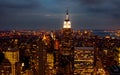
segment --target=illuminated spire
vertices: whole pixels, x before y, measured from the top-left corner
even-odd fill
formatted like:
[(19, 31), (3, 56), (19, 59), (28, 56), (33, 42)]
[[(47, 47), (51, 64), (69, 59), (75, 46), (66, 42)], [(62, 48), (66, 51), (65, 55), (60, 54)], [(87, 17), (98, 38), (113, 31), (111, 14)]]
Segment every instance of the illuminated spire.
[(66, 11), (66, 16), (64, 22), (63, 28), (71, 28), (71, 23), (69, 19), (68, 8)]
[(66, 16), (65, 21), (69, 21), (68, 9), (66, 11)]

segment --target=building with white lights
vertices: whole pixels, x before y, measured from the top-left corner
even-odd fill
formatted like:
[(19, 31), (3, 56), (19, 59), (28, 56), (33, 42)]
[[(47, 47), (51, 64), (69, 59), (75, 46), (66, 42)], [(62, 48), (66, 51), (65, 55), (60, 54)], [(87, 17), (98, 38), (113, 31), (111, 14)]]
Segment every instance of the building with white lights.
[(66, 16), (64, 22), (63, 28), (71, 28), (71, 21), (69, 19), (68, 11), (67, 9)]

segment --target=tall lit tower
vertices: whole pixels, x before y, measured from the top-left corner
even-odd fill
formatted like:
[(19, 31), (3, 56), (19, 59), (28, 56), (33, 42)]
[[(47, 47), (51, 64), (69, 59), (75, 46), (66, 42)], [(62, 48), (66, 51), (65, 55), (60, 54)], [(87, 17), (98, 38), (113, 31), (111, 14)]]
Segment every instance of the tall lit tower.
[(60, 59), (59, 57), (60, 63), (59, 62), (60, 65), (62, 70), (62, 74), (67, 75), (73, 75), (73, 54), (74, 50), (73, 46), (74, 48), (73, 41), (73, 36), (72, 38), (73, 31), (71, 27), (71, 23), (69, 19), (68, 10), (66, 12), (66, 16), (64, 22), (64, 23), (62, 31), (61, 44), (60, 53), (60, 57), (59, 55)]
[(65, 18), (63, 27), (62, 32), (62, 37), (61, 42), (63, 50), (62, 49), (62, 54), (65, 55), (70, 55), (71, 53), (71, 51), (74, 51), (70, 49), (73, 47), (73, 36), (72, 38), (73, 31), (71, 27), (71, 23), (69, 19), (68, 10), (66, 12), (66, 17)]
[(71, 23), (69, 19), (68, 9), (66, 12), (66, 16), (64, 22), (63, 28), (71, 28)]

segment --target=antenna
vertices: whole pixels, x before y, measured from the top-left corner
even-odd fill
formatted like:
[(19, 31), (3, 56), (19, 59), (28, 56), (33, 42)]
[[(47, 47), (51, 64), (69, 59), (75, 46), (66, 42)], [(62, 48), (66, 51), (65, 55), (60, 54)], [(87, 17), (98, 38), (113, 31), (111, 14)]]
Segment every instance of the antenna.
[(66, 10), (66, 14), (68, 15), (68, 7)]

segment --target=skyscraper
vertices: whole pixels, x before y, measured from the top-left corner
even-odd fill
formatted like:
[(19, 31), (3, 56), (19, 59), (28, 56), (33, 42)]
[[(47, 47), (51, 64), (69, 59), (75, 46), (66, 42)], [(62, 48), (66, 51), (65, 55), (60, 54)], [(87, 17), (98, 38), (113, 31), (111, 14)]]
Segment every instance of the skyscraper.
[(69, 19), (68, 10), (66, 12), (66, 16), (64, 22), (62, 32), (61, 44), (62, 46), (60, 47), (62, 47), (60, 51), (60, 66), (61, 66), (63, 70), (62, 70), (64, 75), (73, 75), (72, 72), (73, 74), (72, 70), (73, 72), (73, 54), (74, 50), (73, 45), (73, 39), (72, 34), (73, 32), (71, 28), (71, 23)]

